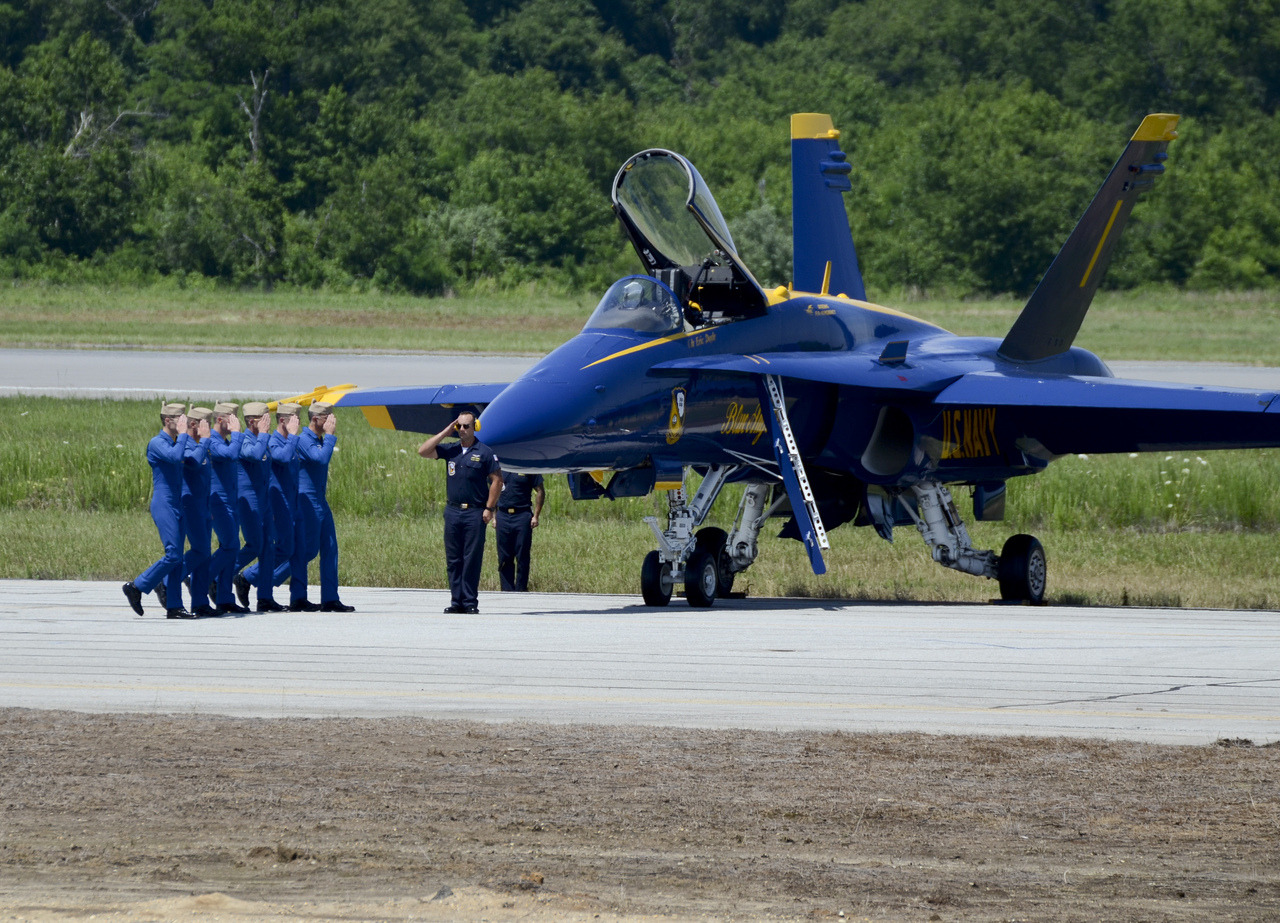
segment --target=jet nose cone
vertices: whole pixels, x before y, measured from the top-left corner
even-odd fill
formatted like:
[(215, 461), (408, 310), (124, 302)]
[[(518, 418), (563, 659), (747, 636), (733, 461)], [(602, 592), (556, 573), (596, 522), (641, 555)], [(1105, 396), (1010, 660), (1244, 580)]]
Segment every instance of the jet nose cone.
[(521, 380), (512, 384), (484, 409), (480, 419), (479, 438), (497, 453), (504, 465), (537, 467), (562, 454), (570, 447), (564, 441), (570, 439), (572, 426), (577, 420), (570, 406), (573, 402), (570, 390), (563, 382)]

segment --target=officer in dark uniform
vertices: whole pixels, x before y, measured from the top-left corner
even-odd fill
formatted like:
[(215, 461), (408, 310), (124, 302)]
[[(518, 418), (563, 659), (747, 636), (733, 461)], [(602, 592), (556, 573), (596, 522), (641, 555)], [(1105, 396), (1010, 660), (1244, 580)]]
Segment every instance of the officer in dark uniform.
[(181, 573), (176, 576), (170, 574), (168, 590), (170, 596), (180, 599), (182, 574), (190, 575), (191, 614), (203, 618), (216, 614), (209, 604), (208, 594), (211, 554), (211, 532), (210, 499), (212, 472), (208, 457), (211, 409), (193, 406), (188, 413), (188, 430), (189, 442), (184, 456), (182, 498), (184, 532), (189, 546)]
[[(448, 462), (447, 503), (444, 513), (444, 543), (452, 602), (443, 612), (478, 614), (478, 587), (482, 565), (485, 529), (492, 519), (503, 484), (499, 462), (493, 451), (475, 438), (475, 413), (463, 412), (449, 426), (423, 443), (418, 450), (420, 456), (427, 459), (439, 458)], [(460, 442), (441, 447), (441, 440), (456, 434)]]
[(241, 466), (240, 461), (245, 435), (241, 430), (236, 403), (220, 402), (214, 405), (214, 430), (209, 441), (209, 456), (212, 473), (210, 496), (210, 512), (213, 530), (218, 540), (218, 550), (213, 553), (210, 568), (216, 591), (214, 602), (217, 614), (246, 613), (249, 609), (236, 605), (233, 589), (236, 559), (240, 551), (238, 505)]
[[(309, 407), (309, 426), (298, 434), (299, 471), (298, 478), (297, 517), (300, 524), (303, 564), (301, 572), (303, 591), (299, 602), (291, 584), (291, 611), (355, 612), (355, 607), (343, 604), (338, 595), (338, 546), (333, 516), (326, 497), (329, 464), (336, 445), (336, 421), (330, 403), (316, 402)], [(306, 600), (306, 565), (318, 555), (321, 587), (319, 605)], [(296, 584), (300, 578), (295, 576), (291, 579)]]
[(190, 439), (187, 433), (187, 421), (184, 404), (164, 404), (161, 410), (161, 432), (149, 441), (146, 455), (153, 474), (153, 490), (150, 511), (164, 548), (164, 555), (134, 580), (123, 585), (122, 589), (132, 609), (140, 616), (144, 614), (141, 596), (156, 589), (175, 570), (179, 575), (178, 592), (170, 599), (178, 604), (176, 608), (168, 608), (169, 599), (164, 600), (168, 618), (190, 618), (190, 613), (182, 607), (180, 587), (184, 543), (181, 500), (183, 461)]
[[(270, 471), (270, 420), (267, 404), (260, 402), (248, 402), (243, 408), (247, 430), (242, 445), (237, 509), (244, 544), (236, 558), (234, 584), (241, 608), (248, 608), (250, 587), (256, 585), (258, 602), (267, 601), (276, 606), (272, 598), (274, 563), (274, 529), (268, 498), (268, 486)], [(262, 566), (250, 571), (255, 578), (252, 583), (243, 571), (255, 560)]]
[(545, 497), (543, 476), (514, 473), (502, 470), (503, 490), (499, 497), (496, 515), (496, 529), (498, 568), (502, 591), (527, 592), (532, 534), (538, 524)]

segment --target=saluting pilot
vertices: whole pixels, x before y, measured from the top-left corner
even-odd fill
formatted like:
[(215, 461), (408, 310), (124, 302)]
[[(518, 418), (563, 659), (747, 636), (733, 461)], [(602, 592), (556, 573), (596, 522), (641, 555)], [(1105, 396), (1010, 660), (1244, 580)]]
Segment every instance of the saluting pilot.
[[(444, 541), (447, 571), (451, 594), (451, 604), (443, 612), (478, 614), (478, 589), (482, 565), (485, 529), (493, 517), (503, 485), (499, 461), (491, 449), (475, 438), (475, 414), (465, 411), (443, 430), (422, 443), (417, 453), (427, 459), (439, 458), (447, 461), (447, 504), (444, 513)], [(456, 434), (461, 441), (442, 446), (441, 440)]]
[(499, 575), (502, 591), (527, 592), (530, 566), (531, 543), (533, 531), (538, 525), (545, 498), (543, 475), (517, 474), (503, 470), (503, 489), (498, 499), (495, 524)]
[(233, 578), (236, 572), (236, 561), (240, 550), (238, 506), (241, 471), (240, 457), (245, 439), (237, 413), (239, 405), (231, 402), (219, 402), (214, 405), (214, 423), (208, 449), (212, 476), (209, 502), (212, 527), (218, 541), (218, 547), (212, 556), (210, 567), (212, 581), (216, 588), (213, 602), (217, 614), (249, 612), (248, 608), (236, 604), (233, 589)]
[[(161, 431), (148, 442), (146, 456), (153, 473), (153, 488), (150, 511), (164, 549), (164, 555), (134, 580), (124, 584), (122, 589), (132, 609), (140, 616), (144, 614), (141, 596), (156, 589), (174, 570), (179, 573), (178, 593), (165, 602), (168, 618), (192, 617), (181, 605), (180, 582), (183, 559), (183, 534), (181, 501), (183, 461), (189, 441), (184, 404), (170, 403), (161, 407)], [(179, 604), (174, 608), (167, 608), (168, 600)]]
[[(247, 402), (243, 408), (247, 430), (242, 444), (237, 509), (244, 543), (236, 559), (234, 584), (241, 608), (248, 608), (250, 587), (257, 585), (257, 602), (272, 601), (273, 575), (274, 570), (273, 541), (274, 530), (269, 508), (268, 491), (270, 472), (270, 420), (267, 404), (260, 402)], [(263, 566), (253, 570), (254, 582), (249, 581), (246, 570), (254, 561)]]
[[(298, 435), (298, 456), (300, 464), (298, 475), (297, 519), (301, 526), (302, 561), (301, 570), (303, 593), (300, 605), (292, 602), (290, 608), (305, 611), (354, 612), (356, 607), (343, 604), (338, 595), (338, 546), (332, 513), (327, 500), (327, 482), (329, 465), (336, 446), (336, 420), (330, 403), (316, 402), (309, 407), (309, 426)], [(305, 597), (307, 563), (318, 555), (321, 588), (319, 605), (309, 602)]]
[[(210, 577), (211, 539), (210, 497), (212, 472), (208, 457), (210, 442), (209, 420), (213, 412), (210, 408), (192, 407), (187, 414), (189, 442), (184, 457), (182, 494), (183, 526), (189, 549), (184, 559), (183, 573), (190, 576), (190, 611), (193, 616), (205, 617), (217, 614), (209, 604), (208, 587)], [(172, 595), (175, 580), (171, 574), (168, 589)]]

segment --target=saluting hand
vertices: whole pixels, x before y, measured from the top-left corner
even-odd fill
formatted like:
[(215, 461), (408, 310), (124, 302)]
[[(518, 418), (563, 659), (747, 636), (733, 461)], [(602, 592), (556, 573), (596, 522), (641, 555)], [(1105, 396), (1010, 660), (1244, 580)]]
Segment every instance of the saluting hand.
[(292, 436), (297, 434), (299, 429), (299, 423), (297, 415), (291, 415), (286, 418), (285, 428), (288, 435)]
[(232, 413), (226, 417), (228, 431), (232, 433), (240, 432), (241, 428), (239, 419), (236, 414)]
[(336, 416), (331, 413), (325, 417), (323, 425), (323, 430), (326, 435), (334, 435), (336, 428)]

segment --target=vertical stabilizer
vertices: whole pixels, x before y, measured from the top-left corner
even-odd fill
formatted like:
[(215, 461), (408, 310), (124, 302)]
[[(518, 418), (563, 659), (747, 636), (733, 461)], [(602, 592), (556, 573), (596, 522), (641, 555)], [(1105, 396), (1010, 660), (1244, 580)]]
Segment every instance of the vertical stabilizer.
[[(828, 291), (861, 300), (867, 298), (843, 201), (843, 193), (852, 189), (848, 176), (852, 169), (838, 143), (839, 135), (829, 115), (807, 113), (792, 115), (793, 253), (794, 289), (810, 292)], [(831, 268), (828, 289), (821, 289), (829, 262)]]
[(1060, 354), (1071, 347), (1138, 196), (1152, 185), (1156, 176), (1163, 172), (1167, 146), (1177, 135), (1178, 115), (1150, 114), (1142, 122), (1088, 208), (1050, 266), (999, 349), (999, 356), (1012, 361), (1034, 361)]

